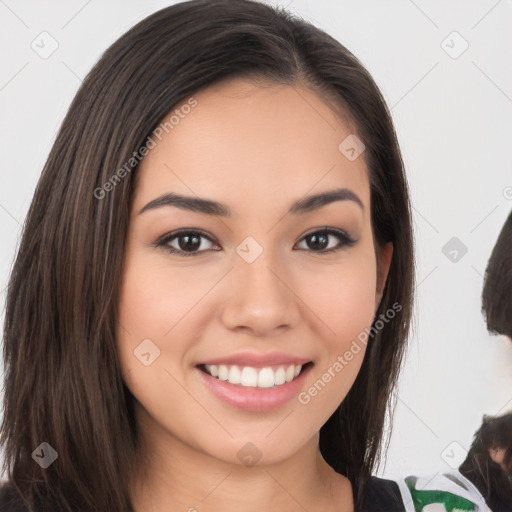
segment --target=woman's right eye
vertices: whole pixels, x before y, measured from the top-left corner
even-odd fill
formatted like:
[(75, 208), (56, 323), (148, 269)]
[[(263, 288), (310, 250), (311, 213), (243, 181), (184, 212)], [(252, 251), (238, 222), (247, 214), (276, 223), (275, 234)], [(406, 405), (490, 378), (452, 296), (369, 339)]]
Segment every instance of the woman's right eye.
[[(172, 254), (176, 254), (183, 257), (195, 256), (208, 250), (219, 250), (208, 247), (208, 243), (216, 245), (211, 238), (201, 231), (193, 230), (180, 230), (180, 231), (170, 233), (161, 237), (155, 245), (163, 248)], [(203, 243), (206, 239), (207, 243)]]

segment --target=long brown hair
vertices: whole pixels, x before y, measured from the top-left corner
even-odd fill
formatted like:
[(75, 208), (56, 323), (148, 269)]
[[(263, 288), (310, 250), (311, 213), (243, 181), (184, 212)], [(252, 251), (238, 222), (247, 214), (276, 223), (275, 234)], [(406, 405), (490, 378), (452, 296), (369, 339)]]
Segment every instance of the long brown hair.
[[(307, 86), (348, 111), (366, 148), (365, 155), (371, 189), (372, 227), (377, 244), (393, 243), (394, 251), (387, 282), (374, 322), (394, 304), (402, 307), (399, 314), (371, 337), (359, 375), (346, 398), (320, 431), (320, 453), (337, 472), (346, 475), (354, 485), (356, 508), (362, 501), (364, 483), (380, 457), (386, 411), (391, 412), (392, 398), (408, 334), (412, 304), (413, 280), (413, 243), (410, 207), (402, 160), (389, 112), (379, 91), (368, 72), (343, 45), (313, 25), (278, 8), (251, 1), (192, 1), (169, 6), (144, 19), (113, 44), (90, 71), (70, 106), (41, 175), (27, 218), (8, 289), (4, 333), (5, 395), (0, 440), (5, 450), (5, 466), (10, 484), (28, 510), (76, 511), (133, 511), (129, 498), (128, 479), (136, 464), (140, 444), (132, 407), (134, 398), (124, 384), (116, 348), (117, 305), (136, 166), (104, 194), (96, 192), (145, 144), (147, 137), (179, 102), (221, 80), (236, 77), (259, 78), (271, 83)], [(45, 441), (58, 452), (58, 459), (45, 470), (37, 465), (30, 454)]]

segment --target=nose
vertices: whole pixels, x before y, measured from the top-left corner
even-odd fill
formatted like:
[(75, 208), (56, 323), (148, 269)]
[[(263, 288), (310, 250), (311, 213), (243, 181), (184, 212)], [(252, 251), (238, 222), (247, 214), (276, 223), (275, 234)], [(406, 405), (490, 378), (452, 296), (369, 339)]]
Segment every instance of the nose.
[(256, 336), (269, 336), (275, 331), (295, 327), (300, 320), (299, 299), (293, 289), (293, 285), (290, 281), (289, 273), (282, 271), (268, 252), (264, 251), (255, 262), (248, 263), (238, 256), (226, 284), (224, 305), (222, 309), (221, 319), (226, 328), (233, 330), (245, 330)]

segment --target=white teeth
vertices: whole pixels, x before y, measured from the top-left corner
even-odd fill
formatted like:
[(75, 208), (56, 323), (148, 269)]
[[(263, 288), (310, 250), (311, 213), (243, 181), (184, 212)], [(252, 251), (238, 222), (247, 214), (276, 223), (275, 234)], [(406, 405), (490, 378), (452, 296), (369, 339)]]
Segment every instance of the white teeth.
[[(286, 381), (285, 375), (285, 371), (283, 367), (279, 367), (275, 373), (274, 377), (275, 381), (275, 385), (281, 385), (285, 383)], [(298, 366), (299, 369), (302, 366)]]
[(218, 378), (223, 381), (229, 380), (228, 379), (229, 374), (228, 371), (228, 367), (224, 365), (220, 365), (218, 368)]
[(219, 373), (218, 366), (214, 365), (205, 365), (205, 367), (210, 374), (214, 377), (218, 377)]
[(263, 388), (269, 388), (274, 386), (275, 380), (274, 373), (272, 368), (268, 367), (260, 370), (258, 377), (258, 387)]
[(241, 373), (237, 366), (232, 366), (229, 371), (229, 375), (227, 380), (231, 383), (236, 384), (242, 383), (241, 382)]
[(300, 374), (303, 365), (297, 365), (281, 366), (276, 369), (270, 367), (266, 367), (259, 369), (251, 367), (245, 367), (241, 368), (235, 365), (205, 365), (205, 370), (212, 376), (232, 384), (238, 384), (247, 387), (270, 388), (281, 385), (287, 382), (290, 382)]
[(247, 387), (257, 387), (257, 380), (258, 376), (257, 372), (255, 368), (248, 367), (244, 367), (241, 373), (240, 384)]

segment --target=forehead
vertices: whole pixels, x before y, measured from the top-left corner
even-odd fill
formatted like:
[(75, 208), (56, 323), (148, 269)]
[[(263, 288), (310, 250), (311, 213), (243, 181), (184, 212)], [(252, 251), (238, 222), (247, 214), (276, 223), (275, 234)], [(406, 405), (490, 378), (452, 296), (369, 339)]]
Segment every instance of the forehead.
[[(173, 126), (161, 135), (161, 141), (153, 137), (157, 144), (144, 158), (138, 170), (135, 198), (135, 208), (163, 192), (172, 191), (212, 198), (231, 205), (235, 213), (247, 205), (264, 207), (270, 204), (288, 203), (307, 194), (342, 187), (352, 189), (366, 205), (369, 201), (369, 186), (364, 155), (351, 161), (339, 149), (339, 144), (356, 131), (349, 118), (338, 115), (314, 92), (304, 87), (281, 85), (258, 86), (238, 79), (205, 89), (194, 95), (195, 107), (181, 110), (180, 105), (175, 108), (180, 115), (174, 117)], [(164, 117), (164, 123), (173, 112)]]

